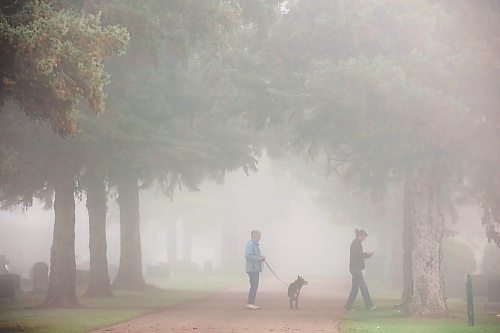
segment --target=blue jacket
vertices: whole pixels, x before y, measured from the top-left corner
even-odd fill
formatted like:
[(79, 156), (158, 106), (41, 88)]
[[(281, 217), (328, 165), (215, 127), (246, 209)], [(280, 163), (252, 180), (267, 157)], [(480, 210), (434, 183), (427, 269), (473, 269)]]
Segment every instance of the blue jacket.
[(251, 240), (246, 244), (245, 250), (246, 268), (246, 272), (262, 272), (262, 267), (261, 254), (259, 246), (259, 244)]

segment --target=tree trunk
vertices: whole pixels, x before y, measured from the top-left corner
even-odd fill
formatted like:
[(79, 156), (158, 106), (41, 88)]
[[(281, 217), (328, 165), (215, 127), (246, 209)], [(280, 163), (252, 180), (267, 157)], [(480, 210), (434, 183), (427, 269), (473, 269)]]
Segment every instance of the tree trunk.
[(76, 295), (76, 272), (75, 249), (75, 205), (74, 194), (75, 186), (73, 177), (69, 174), (61, 173), (55, 181), (55, 200), (54, 205), (55, 219), (53, 235), (53, 241), (51, 249), (50, 268), (49, 282), (48, 291), (44, 305), (50, 307), (71, 307), (78, 306), (78, 301)]
[(191, 237), (192, 227), (191, 223), (184, 221), (183, 222), (183, 258), (184, 262), (189, 263), (191, 263), (192, 257), (192, 239)]
[(405, 178), (403, 201), (403, 230), (402, 234), (403, 240), (403, 245), (402, 247), (403, 253), (402, 257), (403, 261), (403, 289), (400, 304), (403, 308), (408, 309), (410, 298), (412, 291), (412, 256), (413, 242), (411, 226), (411, 218), (410, 214), (411, 210), (411, 196), (410, 189), (411, 189), (409, 176)]
[(393, 288), (402, 288), (403, 272), (403, 258), (402, 254), (403, 244), (402, 234), (403, 228), (402, 222), (403, 216), (403, 187), (398, 185), (389, 187), (388, 197), (389, 199), (389, 229), (386, 235), (390, 235), (390, 252), (387, 258), (389, 270), (388, 280)]
[(111, 289), (108, 268), (107, 252), (106, 231), (106, 224), (107, 198), (104, 177), (100, 177), (89, 173), (87, 180), (87, 199), (86, 206), (88, 210), (89, 218), (89, 237), (90, 265), (89, 284), (85, 296), (94, 297), (108, 297), (113, 295)]
[(178, 257), (177, 248), (177, 225), (176, 221), (168, 221), (167, 224), (167, 261), (171, 272), (174, 272)]
[(145, 285), (142, 269), (142, 258), (141, 249), (140, 226), (139, 203), (139, 190), (137, 177), (123, 177), (118, 184), (118, 189), (119, 193), (118, 202), (120, 210), (120, 261), (117, 275), (113, 283), (113, 286), (124, 289), (142, 289)]
[(429, 168), (428, 170), (420, 170), (410, 182), (408, 192), (409, 197), (408, 214), (411, 225), (411, 243), (412, 247), (411, 256), (411, 277), (408, 288), (409, 292), (407, 306), (409, 313), (414, 316), (441, 316), (447, 314), (447, 310), (443, 279), (441, 269), (441, 262), (442, 256), (441, 247), (444, 231), (444, 220), (440, 211), (439, 196), (439, 181), (433, 170)]
[(240, 254), (239, 249), (243, 247), (238, 243), (238, 224), (231, 220), (226, 217), (223, 221), (221, 231), (221, 267), (224, 272), (231, 274), (241, 271), (242, 267), (244, 263), (239, 256)]

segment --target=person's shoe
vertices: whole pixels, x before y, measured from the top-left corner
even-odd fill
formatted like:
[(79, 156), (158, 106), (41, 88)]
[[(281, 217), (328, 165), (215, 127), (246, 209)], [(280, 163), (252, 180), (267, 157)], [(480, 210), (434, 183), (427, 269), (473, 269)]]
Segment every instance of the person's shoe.
[(354, 308), (350, 309), (344, 308), (344, 312), (347, 313), (351, 313), (355, 312)]
[(246, 307), (247, 309), (254, 310), (260, 309), (261, 308), (253, 304), (247, 304)]
[(367, 310), (372, 311), (373, 311), (377, 309), (377, 307), (376, 306), (372, 306)]

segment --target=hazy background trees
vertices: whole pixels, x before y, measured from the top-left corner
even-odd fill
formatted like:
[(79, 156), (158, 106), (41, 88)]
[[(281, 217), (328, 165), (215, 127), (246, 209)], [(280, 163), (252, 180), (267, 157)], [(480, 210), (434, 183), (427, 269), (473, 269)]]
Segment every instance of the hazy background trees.
[[(402, 306), (413, 315), (433, 315), (446, 313), (446, 271), (458, 276), (477, 267), (467, 246), (447, 239), (452, 235), (473, 245), (477, 256), (487, 240), (498, 243), (500, 189), (499, 130), (499, 4), (489, 1), (271, 1), (25, 1), (6, 1), (0, 8), (0, 97), (2, 104), (0, 131), (0, 192), (3, 208), (30, 207), (37, 199), (55, 211), (48, 306), (76, 305), (75, 212), (85, 199), (88, 220), (90, 280), (87, 291), (88, 296), (110, 296), (112, 287), (142, 289), (145, 285), (143, 262), (168, 264), (172, 272), (204, 256), (196, 252), (198, 241), (212, 254), (200, 260), (217, 262), (216, 268), (237, 273), (241, 260), (240, 247), (251, 229), (261, 228), (274, 245), (267, 250), (279, 270), (292, 273), (295, 265), (320, 275), (340, 272), (331, 266), (321, 267), (331, 253), (347, 247), (353, 225), (367, 228), (377, 252), (371, 274), (396, 285), (402, 280)], [(109, 277), (107, 253), (112, 251), (120, 257), (115, 279)], [(106, 220), (119, 220), (120, 228), (110, 237)], [(154, 234), (163, 234), (161, 241), (144, 240), (144, 229)], [(480, 269), (494, 266), (490, 247)], [(442, 261), (446, 253), (460, 252), (467, 261), (449, 257)], [(474, 237), (483, 224), (487, 237)], [(345, 266), (340, 251), (334, 266)]]

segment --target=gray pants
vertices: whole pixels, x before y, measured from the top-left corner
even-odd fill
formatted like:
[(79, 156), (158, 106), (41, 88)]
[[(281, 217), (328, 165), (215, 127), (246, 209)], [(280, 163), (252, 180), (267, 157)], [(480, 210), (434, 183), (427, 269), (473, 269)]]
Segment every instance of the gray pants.
[(259, 283), (259, 272), (248, 272), (250, 284), (250, 288), (248, 298), (247, 304), (255, 304), (255, 300)]
[(371, 298), (369, 292), (362, 270), (358, 269), (350, 269), (352, 276), (352, 286), (350, 294), (345, 306), (345, 310), (351, 310), (352, 308), (358, 293), (359, 288), (360, 289), (364, 302), (365, 307), (368, 309), (374, 306)]

